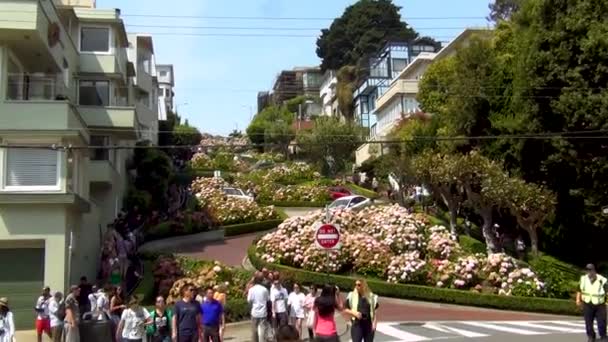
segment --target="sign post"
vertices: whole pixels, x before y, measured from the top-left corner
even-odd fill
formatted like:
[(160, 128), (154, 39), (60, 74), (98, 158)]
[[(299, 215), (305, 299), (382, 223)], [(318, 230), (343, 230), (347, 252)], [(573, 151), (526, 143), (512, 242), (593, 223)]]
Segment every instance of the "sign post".
[(329, 223), (318, 223), (315, 230), (315, 242), (318, 247), (325, 250), (327, 259), (326, 263), (326, 273), (329, 280), (330, 266), (330, 261), (331, 259), (330, 254), (332, 250), (336, 250), (340, 248), (340, 243), (341, 237), (340, 228), (336, 225)]

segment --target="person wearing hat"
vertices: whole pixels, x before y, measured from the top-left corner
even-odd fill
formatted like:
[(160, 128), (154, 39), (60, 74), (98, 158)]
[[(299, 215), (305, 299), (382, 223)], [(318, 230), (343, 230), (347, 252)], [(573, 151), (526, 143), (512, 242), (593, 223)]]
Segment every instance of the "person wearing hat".
[(594, 321), (597, 320), (598, 330), (600, 341), (608, 341), (606, 338), (607, 331), (606, 324), (606, 295), (608, 286), (606, 278), (597, 273), (593, 264), (586, 265), (586, 275), (583, 275), (580, 280), (580, 290), (577, 294), (576, 299), (576, 303), (578, 307), (582, 307), (585, 322), (587, 338), (590, 342), (596, 340), (596, 334), (594, 330)]
[(8, 299), (3, 296), (0, 300), (0, 342), (14, 342), (15, 328), (13, 314), (10, 310), (9, 307)]
[(43, 333), (45, 333), (52, 338), (51, 331), (49, 311), (49, 302), (51, 298), (50, 287), (47, 286), (42, 289), (42, 294), (37, 300), (35, 308), (35, 311), (37, 315), (35, 324), (37, 336), (37, 341), (41, 342)]

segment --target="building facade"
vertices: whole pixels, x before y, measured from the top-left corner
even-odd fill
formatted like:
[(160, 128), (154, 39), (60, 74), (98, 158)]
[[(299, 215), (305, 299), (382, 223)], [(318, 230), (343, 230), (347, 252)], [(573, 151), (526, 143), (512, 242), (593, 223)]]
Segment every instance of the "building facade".
[[(486, 34), (492, 31), (485, 29), (466, 29), (452, 41), (437, 52), (425, 51), (431, 49), (422, 47), (416, 48), (413, 60), (409, 62), (398, 72), (393, 68), (392, 72), (393, 78), (388, 82), (384, 79), (377, 83), (373, 104), (368, 104), (367, 109), (373, 116), (374, 120), (370, 127), (368, 138), (369, 142), (360, 146), (356, 153), (356, 164), (359, 165), (371, 157), (384, 153), (385, 148), (374, 142), (385, 140), (390, 132), (400, 121), (420, 111), (417, 96), (419, 82), (430, 65), (435, 61), (454, 55), (459, 47), (465, 46), (474, 34)], [(359, 110), (359, 115), (365, 115)], [(392, 60), (387, 57), (387, 61)]]
[(167, 111), (174, 111), (174, 100), (175, 94), (174, 90), (175, 84), (175, 78), (174, 69), (173, 65), (161, 64), (156, 66), (158, 83), (159, 87), (158, 91), (159, 99), (159, 120), (167, 120)]
[(337, 96), (337, 77), (336, 72), (332, 70), (328, 70), (324, 75), (321, 86), (320, 91), (321, 110), (321, 114), (325, 116), (340, 116), (338, 101)]
[[(125, 165), (133, 152), (128, 149), (111, 149), (113, 145), (131, 146), (147, 137), (157, 124), (153, 106), (142, 107), (138, 101), (144, 91), (157, 88), (151, 78), (145, 81), (143, 72), (136, 75), (135, 63), (128, 59), (129, 42), (119, 10), (96, 9), (94, 1), (76, 0), (0, 0), (0, 75), (0, 233), (0, 293), (10, 296), (19, 327), (22, 322), (31, 325), (31, 304), (44, 284), (63, 292), (83, 274), (95, 280), (102, 236), (121, 208), (128, 181)], [(154, 70), (142, 70), (150, 76)], [(134, 61), (150, 59), (148, 55)], [(140, 48), (138, 36), (135, 45)]]
[(277, 77), (274, 84), (272, 97), (274, 104), (282, 104), (286, 101), (299, 96), (303, 96), (318, 97), (323, 76), (319, 67), (297, 67), (291, 70), (283, 70)]

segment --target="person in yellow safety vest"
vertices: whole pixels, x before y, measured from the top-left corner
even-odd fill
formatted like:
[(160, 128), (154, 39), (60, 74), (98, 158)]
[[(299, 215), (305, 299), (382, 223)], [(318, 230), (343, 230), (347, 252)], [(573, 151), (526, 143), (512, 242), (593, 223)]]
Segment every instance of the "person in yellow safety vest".
[(587, 274), (582, 276), (580, 280), (580, 290), (577, 294), (576, 299), (576, 303), (578, 307), (582, 307), (586, 328), (586, 332), (589, 342), (596, 341), (596, 335), (594, 329), (594, 321), (597, 320), (598, 330), (600, 341), (608, 341), (606, 337), (607, 332), (606, 323), (607, 310), (606, 307), (606, 295), (608, 286), (606, 278), (597, 273), (593, 264), (588, 264), (586, 267)]
[(377, 319), (376, 312), (378, 308), (378, 296), (372, 293), (365, 280), (361, 279), (355, 281), (355, 289), (351, 292), (347, 296), (345, 313), (351, 316), (352, 321), (351, 332), (351, 338), (352, 342), (372, 342), (374, 338), (374, 334), (376, 329)]

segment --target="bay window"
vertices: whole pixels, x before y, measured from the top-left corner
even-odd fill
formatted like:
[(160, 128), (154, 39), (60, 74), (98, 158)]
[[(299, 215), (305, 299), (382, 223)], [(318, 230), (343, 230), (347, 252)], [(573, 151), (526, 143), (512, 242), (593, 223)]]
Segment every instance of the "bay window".
[(110, 53), (110, 27), (81, 27), (80, 36), (80, 52), (91, 52)]
[(79, 105), (98, 106), (110, 106), (110, 86), (109, 81), (87, 80), (81, 80), (79, 83)]
[(47, 191), (60, 190), (61, 156), (61, 152), (56, 150), (39, 148), (6, 148), (4, 151), (5, 158), (4, 163), (5, 164), (3, 182), (4, 190), (27, 191)]

